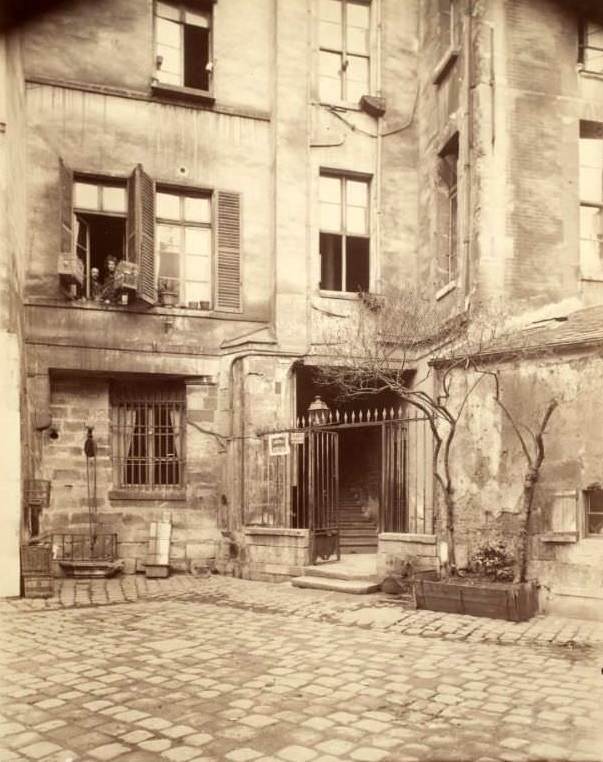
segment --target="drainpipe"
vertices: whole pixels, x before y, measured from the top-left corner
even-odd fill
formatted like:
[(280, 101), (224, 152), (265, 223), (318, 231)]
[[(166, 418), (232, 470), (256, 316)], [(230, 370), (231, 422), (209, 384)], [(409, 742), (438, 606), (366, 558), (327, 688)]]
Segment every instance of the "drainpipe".
[[(382, 115), (377, 116), (376, 160), (375, 179), (376, 186), (375, 203), (376, 207), (374, 241), (374, 253), (375, 251), (373, 270), (374, 283), (369, 285), (369, 290), (380, 291), (381, 279), (381, 228), (382, 174), (381, 170), (382, 162)], [(378, 95), (382, 95), (381, 81), (382, 65), (381, 59), (382, 55), (382, 15), (381, 0), (376, 1), (376, 62), (375, 69), (376, 91)]]
[(464, 267), (464, 288), (465, 306), (467, 307), (470, 299), (471, 277), (471, 242), (473, 230), (472, 209), (472, 190), (471, 186), (472, 178), (472, 163), (471, 158), (473, 139), (472, 92), (473, 54), (472, 45), (473, 13), (473, 0), (469, 0), (465, 17), (466, 21), (464, 31), (464, 84), (465, 98), (463, 119), (464, 125), (463, 131), (464, 135), (463, 147), (464, 159), (463, 168), (465, 192), (464, 197), (464, 235), (463, 239)]

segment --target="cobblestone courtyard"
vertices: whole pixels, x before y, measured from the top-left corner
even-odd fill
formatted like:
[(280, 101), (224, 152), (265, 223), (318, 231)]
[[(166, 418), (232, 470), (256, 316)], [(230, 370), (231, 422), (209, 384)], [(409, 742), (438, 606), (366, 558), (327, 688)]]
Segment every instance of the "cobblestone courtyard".
[(209, 760), (299, 762), (446, 760), (603, 760), (603, 658), (601, 625), (542, 616), (522, 625), (410, 610), (407, 602), (381, 596), (355, 597), (217, 577), (202, 579), (183, 577), (149, 583), (141, 577), (116, 580), (62, 584), (50, 601), (2, 601), (0, 760), (115, 760), (125, 762)]

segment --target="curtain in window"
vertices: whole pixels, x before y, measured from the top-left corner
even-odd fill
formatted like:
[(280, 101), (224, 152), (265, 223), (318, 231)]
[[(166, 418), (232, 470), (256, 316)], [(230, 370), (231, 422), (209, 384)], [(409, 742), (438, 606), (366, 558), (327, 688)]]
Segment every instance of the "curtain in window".
[(134, 433), (137, 422), (136, 408), (127, 405), (121, 407), (119, 411), (120, 417), (119, 424), (123, 433), (122, 440), (124, 448), (124, 456), (122, 466), (122, 484), (128, 484), (137, 483), (136, 475), (136, 454), (134, 451)]

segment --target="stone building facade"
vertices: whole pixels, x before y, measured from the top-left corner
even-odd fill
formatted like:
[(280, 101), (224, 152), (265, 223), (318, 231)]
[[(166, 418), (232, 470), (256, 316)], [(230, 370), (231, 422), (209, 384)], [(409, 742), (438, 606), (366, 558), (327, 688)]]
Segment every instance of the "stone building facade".
[[(361, 294), (380, 293), (385, 283), (417, 284), (450, 316), (482, 301), (502, 300), (526, 323), (600, 303), (603, 280), (597, 236), (603, 114), (602, 33), (597, 20), (548, 0), (404, 0), (165, 0), (105, 0), (61, 5), (19, 30), (19, 67), (11, 70), (16, 148), (7, 152), (28, 200), (13, 248), (24, 278), (19, 327), (29, 407), (22, 406), (25, 479), (51, 482), (49, 504), (40, 510), (21, 505), (18, 486), (10, 500), (13, 519), (22, 518), (22, 538), (87, 531), (90, 469), (82, 450), (88, 426), (96, 439), (96, 508), (99, 527), (118, 536), (118, 553), (132, 572), (144, 561), (149, 525), (169, 511), (173, 527), (170, 557), (175, 568), (210, 562), (225, 571), (261, 578), (286, 579), (313, 557), (312, 532), (302, 508), (306, 482), (320, 478), (302, 460), (322, 446), (330, 467), (339, 469), (339, 491), (383, 555), (419, 555), (428, 567), (438, 562), (428, 440), (419, 423), (412, 423), (404, 461), (395, 423), (410, 416), (385, 395), (367, 418), (374, 401), (359, 400), (363, 418), (339, 433), (338, 445), (292, 431), (318, 394), (335, 413), (336, 395), (318, 385), (314, 369), (330, 362), (329, 325), (354, 316)], [(139, 267), (135, 289), (101, 289), (92, 270), (109, 284), (107, 256)], [(468, 507), (467, 532), (476, 532), (485, 517)], [(599, 550), (588, 584), (593, 590), (603, 565)], [(350, 403), (339, 411), (349, 425), (357, 412)], [(550, 553), (540, 571), (548, 580), (555, 561)], [(402, 482), (415, 485), (412, 498), (400, 499)], [(16, 185), (5, 203), (24, 205)], [(563, 489), (583, 489), (569, 474)], [(269, 432), (287, 434), (279, 444)]]

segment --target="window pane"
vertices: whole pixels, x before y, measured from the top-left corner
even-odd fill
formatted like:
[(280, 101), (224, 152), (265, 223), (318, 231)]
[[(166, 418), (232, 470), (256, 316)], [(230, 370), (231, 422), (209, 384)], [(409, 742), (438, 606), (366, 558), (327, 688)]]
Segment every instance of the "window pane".
[(349, 292), (367, 292), (369, 289), (369, 239), (348, 237), (346, 240), (346, 285), (345, 290)]
[(321, 175), (319, 179), (319, 200), (331, 203), (341, 204), (341, 192), (342, 182), (340, 178), (323, 175)]
[(348, 66), (346, 72), (347, 85), (346, 100), (350, 102), (357, 102), (363, 94), (369, 94), (369, 63), (367, 58), (355, 56), (348, 56)]
[(367, 208), (368, 206), (368, 186), (367, 182), (363, 181), (347, 180), (346, 187), (346, 201), (349, 206), (357, 206)]
[(594, 138), (582, 138), (579, 142), (580, 170), (580, 199), (597, 202), (603, 200), (603, 140)]
[(346, 44), (347, 52), (364, 55), (369, 55), (369, 38), (368, 31), (350, 27), (348, 27), (346, 35)]
[(320, 245), (321, 273), (320, 288), (325, 290), (342, 291), (342, 258), (341, 254), (342, 240), (342, 236), (326, 233), (320, 233)]
[(164, 278), (173, 279), (177, 281), (179, 277), (179, 256), (177, 253), (166, 251), (160, 249), (159, 264), (159, 279)]
[(320, 229), (322, 230), (341, 231), (342, 227), (341, 205), (331, 204), (324, 202), (320, 202)]
[(348, 2), (347, 7), (347, 23), (348, 27), (354, 27), (368, 30), (370, 25), (370, 7), (368, 4), (360, 3), (352, 3)]
[(181, 215), (180, 208), (180, 196), (161, 192), (156, 193), (157, 217), (169, 219), (180, 219)]
[(173, 48), (179, 49), (181, 45), (181, 27), (179, 23), (171, 21), (161, 18), (157, 18), (156, 25), (156, 35), (157, 43), (160, 44), (166, 45)]
[(209, 256), (192, 256), (190, 255), (186, 257), (186, 272), (185, 276), (187, 281), (204, 282), (208, 283), (210, 281), (211, 271), (211, 264)]
[(348, 53), (355, 53), (368, 55), (369, 51), (369, 34), (370, 14), (369, 7), (365, 5), (355, 4), (348, 4), (347, 9), (346, 45)]
[(320, 0), (319, 15), (319, 19), (340, 24), (342, 19), (342, 4), (341, 0)]
[(319, 43), (320, 47), (335, 50), (342, 50), (342, 29), (340, 25), (325, 21), (321, 21), (319, 25)]
[(205, 28), (207, 29), (210, 27), (209, 14), (194, 13), (186, 10), (184, 22), (188, 25)]
[(161, 44), (157, 46), (157, 76), (162, 81), (168, 81), (167, 78), (176, 78), (177, 83), (180, 85), (182, 64), (180, 51), (175, 49)]
[(184, 290), (184, 300), (185, 304), (200, 302), (211, 302), (210, 288), (209, 283), (197, 282), (186, 282)]
[(210, 198), (184, 197), (184, 219), (188, 221), (209, 223), (211, 220), (211, 215)]
[(587, 530), (588, 534), (603, 534), (603, 515), (599, 514), (589, 514), (588, 519), (588, 528)]
[(105, 211), (126, 213), (126, 195), (125, 188), (106, 186), (102, 187), (102, 209)]
[(156, 15), (161, 17), (170, 19), (174, 20), (178, 20), (180, 16), (179, 8), (168, 4), (163, 2), (157, 2), (156, 7)]
[(348, 206), (346, 216), (346, 232), (358, 234), (368, 234), (368, 217), (366, 209), (359, 207), (352, 207)]
[(185, 228), (185, 252), (188, 254), (209, 255), (211, 248), (211, 232), (209, 229), (201, 228)]
[(182, 79), (180, 74), (175, 74), (167, 72), (161, 70), (157, 70), (155, 75), (158, 81), (167, 84), (178, 86), (182, 85)]
[(319, 82), (320, 86), (320, 99), (328, 102), (341, 100), (342, 96), (341, 79), (341, 69), (342, 59), (340, 54), (321, 51), (319, 60), (320, 74)]
[(157, 234), (160, 252), (164, 251), (179, 252), (181, 247), (181, 228), (177, 226), (165, 225), (161, 224), (157, 226)]
[(99, 201), (98, 186), (94, 184), (76, 182), (74, 185), (74, 206), (77, 208), (99, 210)]
[(603, 210), (596, 207), (580, 206), (580, 265), (582, 277), (601, 277), (603, 273), (603, 231), (602, 227), (603, 217)]

